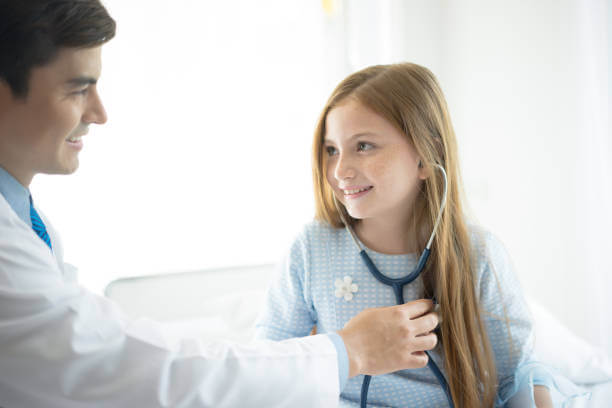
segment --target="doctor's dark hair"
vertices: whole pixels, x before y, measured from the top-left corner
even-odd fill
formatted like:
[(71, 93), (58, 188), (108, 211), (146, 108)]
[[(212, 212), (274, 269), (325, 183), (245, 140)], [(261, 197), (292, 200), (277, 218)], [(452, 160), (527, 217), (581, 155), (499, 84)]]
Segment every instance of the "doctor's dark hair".
[(434, 75), (427, 68), (411, 63), (396, 64), (372, 66), (354, 73), (342, 81), (332, 93), (322, 111), (314, 134), (313, 147), (313, 179), (315, 199), (316, 218), (338, 228), (344, 226), (339, 210), (348, 224), (355, 225), (360, 220), (352, 218), (338, 197), (338, 207), (334, 202), (334, 192), (326, 177), (328, 156), (325, 147), (326, 124), (327, 116), (331, 110), (349, 102), (356, 102), (379, 115), (401, 132), (417, 153), (422, 167), (427, 173), (413, 208), (412, 225), (407, 226), (418, 247), (424, 248), (435, 223), (442, 200), (444, 186), (443, 175), (432, 164), (438, 164), (446, 170), (448, 182), (447, 203), (435, 236), (429, 262), (423, 271), (424, 297), (430, 298), (435, 296), (439, 303), (442, 320), (439, 339), (443, 349), (444, 366), (449, 374), (448, 380), (454, 404), (457, 408), (494, 407), (497, 384), (495, 361), (478, 300), (472, 246), (462, 208), (460, 175), (456, 139), (443, 93)]
[(52, 62), (62, 48), (90, 48), (101, 45), (113, 38), (115, 34), (116, 24), (99, 0), (0, 0), (0, 79), (9, 85), (14, 96), (21, 98), (27, 97), (29, 80), (32, 69)]

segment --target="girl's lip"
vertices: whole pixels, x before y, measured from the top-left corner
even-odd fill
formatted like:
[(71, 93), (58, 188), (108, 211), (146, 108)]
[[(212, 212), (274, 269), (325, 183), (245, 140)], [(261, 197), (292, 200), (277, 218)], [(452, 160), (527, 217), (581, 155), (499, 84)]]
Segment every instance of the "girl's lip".
[(356, 185), (354, 186), (350, 186), (338, 187), (341, 191), (360, 189), (370, 188), (373, 186), (369, 185)]
[[(346, 194), (343, 189), (343, 196), (348, 199), (354, 199), (359, 198), (365, 195), (370, 192), (373, 188), (372, 186), (369, 186), (360, 188), (367, 188), (366, 190), (358, 192), (359, 193), (350, 194)], [(346, 190), (352, 190), (357, 189), (359, 188), (351, 188)]]

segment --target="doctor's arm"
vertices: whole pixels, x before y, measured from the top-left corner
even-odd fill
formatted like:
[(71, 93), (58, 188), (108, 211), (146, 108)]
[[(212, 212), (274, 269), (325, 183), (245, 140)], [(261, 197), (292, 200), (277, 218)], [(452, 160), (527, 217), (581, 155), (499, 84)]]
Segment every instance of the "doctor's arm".
[[(321, 335), (278, 342), (264, 341), (246, 345), (235, 345), (223, 342), (206, 343), (188, 338), (177, 344), (169, 344), (154, 322), (128, 320), (113, 302), (92, 294), (64, 276), (65, 271), (47, 247), (26, 226), (0, 216), (0, 359), (0, 406), (17, 408), (38, 406), (67, 408), (87, 406), (108, 407), (182, 407), (337, 406), (339, 392), (337, 355), (335, 347), (328, 337)], [(406, 341), (402, 335), (414, 330), (408, 322), (410, 313), (399, 307), (364, 312), (349, 323), (339, 334), (344, 339), (352, 374), (394, 371), (398, 365), (396, 348), (405, 348)]]

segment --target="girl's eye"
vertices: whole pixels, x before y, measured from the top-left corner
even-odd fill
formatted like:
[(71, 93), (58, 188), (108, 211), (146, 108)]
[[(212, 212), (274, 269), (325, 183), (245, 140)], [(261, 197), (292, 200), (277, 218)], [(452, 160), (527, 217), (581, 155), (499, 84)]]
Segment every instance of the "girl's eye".
[(326, 149), (328, 156), (332, 156), (336, 154), (337, 152), (336, 148), (332, 146), (327, 146)]
[(358, 150), (361, 151), (365, 151), (370, 150), (374, 147), (372, 144), (365, 142), (359, 142), (358, 145)]

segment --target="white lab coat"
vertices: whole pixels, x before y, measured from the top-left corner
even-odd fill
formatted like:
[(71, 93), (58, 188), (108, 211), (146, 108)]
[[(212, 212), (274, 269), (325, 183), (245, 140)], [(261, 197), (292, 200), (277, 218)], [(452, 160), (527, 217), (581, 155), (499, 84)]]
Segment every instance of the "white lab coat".
[(339, 387), (336, 349), (328, 337), (321, 335), (281, 342), (260, 342), (249, 345), (234, 345), (222, 342), (210, 343), (187, 339), (177, 344), (169, 344), (156, 324), (150, 321), (128, 319), (111, 300), (92, 294), (77, 284), (75, 268), (63, 262), (61, 241), (47, 219), (43, 217), (53, 244), (53, 253), (13, 211), (0, 194), (0, 407), (10, 408), (99, 407), (120, 408), (189, 407), (334, 407), (338, 405)]

